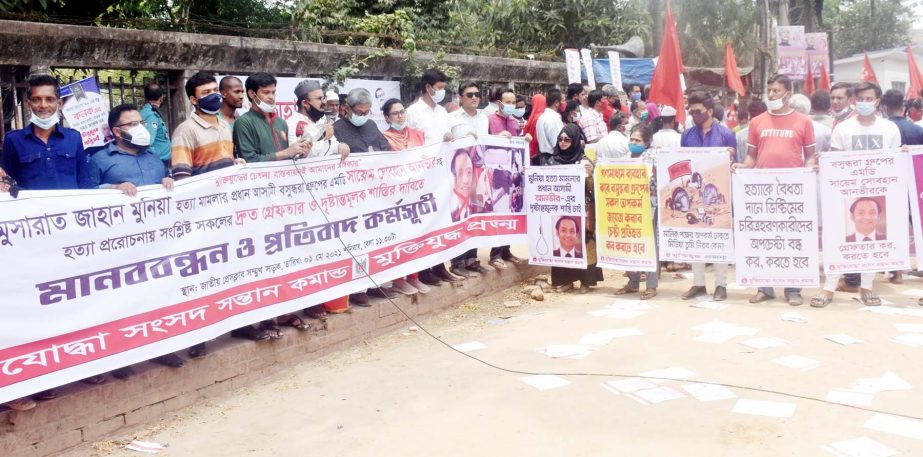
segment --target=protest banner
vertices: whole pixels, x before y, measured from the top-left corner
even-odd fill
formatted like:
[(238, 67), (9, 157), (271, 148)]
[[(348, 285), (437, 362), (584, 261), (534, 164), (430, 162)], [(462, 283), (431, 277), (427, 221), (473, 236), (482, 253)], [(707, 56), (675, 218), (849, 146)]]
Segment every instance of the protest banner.
[(618, 52), (614, 51), (608, 51), (608, 55), (610, 66), (610, 72), (611, 84), (614, 85), (617, 90), (621, 91), (623, 86), (622, 81), (621, 69), (620, 56)]
[(821, 65), (823, 64), (825, 68), (829, 70), (832, 68), (829, 60), (828, 37), (827, 32), (821, 32), (817, 33), (805, 33), (805, 42), (806, 60), (810, 63), (813, 77), (821, 77)]
[(912, 177), (909, 181), (910, 202), (912, 222), (914, 251), (917, 259), (917, 269), (920, 270), (920, 263), (923, 258), (923, 242), (916, 240), (923, 240), (923, 225), (921, 225), (921, 214), (923, 214), (923, 146), (910, 146), (910, 165), (912, 172)]
[(656, 271), (657, 258), (651, 201), (651, 182), (648, 167), (634, 159), (611, 160), (596, 166), (594, 174), (595, 191), (597, 252), (599, 267), (632, 271)]
[(909, 163), (908, 154), (896, 149), (884, 150), (824, 153), (820, 159), (820, 185), (824, 192), (821, 200), (824, 229), (822, 234), (825, 273), (853, 273), (901, 270), (910, 268), (907, 207), (908, 201), (908, 187), (906, 175)]
[(659, 236), (660, 261), (733, 263), (734, 244), (732, 235), (730, 165), (730, 159), (726, 148), (680, 148), (660, 150), (656, 162), (659, 204)]
[(64, 117), (70, 127), (80, 132), (84, 148), (103, 146), (113, 140), (108, 124), (108, 109), (107, 104), (102, 98), (95, 76), (91, 76), (82, 80), (61, 87), (60, 95), (64, 102), (61, 110)]
[(355, 79), (346, 79), (343, 87), (340, 92), (346, 94), (351, 90), (357, 88), (363, 88), (369, 91), (372, 96), (372, 103), (370, 117), (382, 131), (386, 130), (390, 127), (385, 119), (382, 109), (385, 102), (392, 98), (400, 100), (400, 81), (373, 80)]
[(803, 80), (807, 71), (806, 64), (806, 54), (805, 31), (804, 26), (779, 26), (777, 29), (777, 42), (778, 74), (784, 74), (795, 80)]
[(583, 63), (584, 70), (587, 76), (587, 85), (590, 90), (596, 90), (595, 75), (593, 68), (592, 59), (592, 55), (589, 49), (580, 49), (580, 53)]
[(581, 83), (581, 71), (580, 52), (576, 49), (569, 49), (564, 49), (566, 69), (568, 77), (568, 83)]
[(818, 243), (817, 180), (814, 171), (804, 168), (792, 169), (738, 169), (733, 176), (733, 189), (734, 229), (736, 244), (736, 275), (738, 284), (749, 287), (819, 287)]
[[(0, 292), (0, 399), (1, 403), (188, 347), (245, 325), (301, 309), (374, 286), (366, 273), (378, 284), (428, 268), (473, 248), (525, 242), (525, 214), (489, 210), (467, 214), (455, 222), (448, 211), (462, 189), (472, 189), (472, 166), (466, 167), (467, 185), (448, 186), (455, 173), (448, 164), (466, 162), (456, 153), (478, 145), (469, 137), (456, 143), (435, 144), (402, 152), (366, 153), (340, 161), (339, 157), (259, 163), (230, 167), (179, 181), (171, 193), (158, 186), (143, 186), (135, 199), (114, 190), (22, 191), (17, 199), (0, 194), (0, 251), (6, 259), (16, 259), (16, 267), (6, 270)], [(524, 154), (523, 148), (509, 147), (510, 154)]]
[(585, 257), (586, 247), (584, 238), (586, 218), (585, 198), (586, 170), (582, 164), (552, 166), (530, 167), (526, 170), (525, 197), (528, 228), (528, 240), (530, 264), (560, 267), (585, 269), (588, 263)]

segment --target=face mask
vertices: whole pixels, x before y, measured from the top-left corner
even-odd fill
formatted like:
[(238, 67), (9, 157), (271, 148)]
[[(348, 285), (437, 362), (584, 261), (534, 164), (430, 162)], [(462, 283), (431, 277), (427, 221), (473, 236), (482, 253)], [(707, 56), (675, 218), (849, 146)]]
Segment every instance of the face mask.
[(641, 99), (641, 94), (640, 92), (638, 93), (632, 93), (631, 95), (631, 99), (635, 101), (637, 101)]
[(219, 110), (223, 100), (222, 96), (218, 93), (212, 93), (208, 95), (197, 100), (199, 109), (206, 114), (212, 115), (217, 114)]
[(644, 121), (648, 120), (649, 116), (649, 112), (647, 111), (643, 111), (645, 112), (642, 112), (640, 116), (639, 115), (640, 120)]
[(350, 121), (354, 126), (359, 127), (365, 125), (368, 120), (368, 116), (359, 116), (354, 113), (350, 115)]
[(914, 122), (917, 122), (923, 119), (923, 111), (912, 111), (909, 116)]
[(266, 114), (270, 114), (274, 112), (274, 104), (269, 104), (259, 99), (259, 97), (256, 97), (257, 101), (258, 101), (257, 106), (260, 110), (261, 111)]
[(406, 124), (390, 123), (390, 127), (395, 130), (400, 131), (404, 130), (406, 126)]
[(47, 118), (40, 118), (34, 114), (31, 117), (31, 123), (40, 128), (45, 130), (49, 129), (58, 124), (59, 120), (58, 111), (56, 110), (52, 115)]
[(699, 112), (692, 114), (693, 122), (697, 125), (701, 125), (705, 123), (709, 117), (707, 111), (705, 112)]
[(443, 89), (441, 90), (434, 90), (434, 94), (431, 96), (433, 101), (438, 104), (442, 102), (445, 96), (445, 90)]
[(629, 150), (632, 155), (638, 155), (644, 152), (645, 150), (644, 146), (639, 144), (631, 143), (629, 145)]
[(849, 106), (846, 106), (846, 107), (838, 112), (835, 113), (836, 116), (842, 116), (846, 115), (849, 111)]
[(518, 108), (512, 113), (514, 117), (520, 118), (524, 118), (523, 117), (525, 113), (525, 108)]
[(784, 106), (784, 94), (783, 97), (773, 100), (774, 99), (769, 99), (766, 104), (768, 109), (772, 111), (781, 110)]
[(314, 122), (318, 122), (325, 114), (325, 111), (317, 109), (313, 105), (309, 105), (307, 116)]
[(131, 144), (131, 145), (143, 148), (149, 146), (151, 142), (151, 135), (144, 125), (138, 125), (128, 130), (127, 132), (123, 131), (122, 138)]
[(579, 112), (575, 112), (573, 116), (573, 120), (574, 122), (578, 121), (581, 117), (581, 115)]
[(860, 116), (868, 116), (872, 115), (875, 111), (876, 107), (874, 102), (856, 102), (856, 109)]
[(515, 105), (511, 105), (503, 104), (502, 107), (502, 111), (504, 115), (509, 116), (514, 114), (516, 110)]

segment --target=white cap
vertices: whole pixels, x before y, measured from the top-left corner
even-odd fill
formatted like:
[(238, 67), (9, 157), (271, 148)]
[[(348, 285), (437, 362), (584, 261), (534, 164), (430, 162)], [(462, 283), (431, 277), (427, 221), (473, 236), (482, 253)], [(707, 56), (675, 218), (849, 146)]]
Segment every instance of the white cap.
[(661, 107), (660, 113), (662, 117), (675, 116), (676, 116), (677, 113), (675, 109), (671, 106), (666, 105), (662, 109)]
[(327, 91), (324, 97), (328, 100), (339, 100), (339, 96), (336, 92), (332, 91)]

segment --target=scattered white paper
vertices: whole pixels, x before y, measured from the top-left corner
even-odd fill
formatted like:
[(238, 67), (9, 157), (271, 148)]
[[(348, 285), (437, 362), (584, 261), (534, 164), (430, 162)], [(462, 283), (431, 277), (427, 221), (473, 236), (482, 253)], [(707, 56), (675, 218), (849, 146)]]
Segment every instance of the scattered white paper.
[(892, 341), (897, 343), (906, 345), (914, 347), (919, 347), (923, 346), (923, 334), (917, 333), (908, 333), (906, 334), (902, 334), (892, 338)]
[(877, 414), (863, 424), (864, 428), (897, 435), (919, 440), (923, 440), (923, 422), (884, 414)]
[(476, 341), (472, 341), (474, 342), (470, 342), (454, 345), (452, 347), (457, 350), (461, 352), (468, 352), (485, 349), (488, 347), (483, 343)]
[(788, 356), (778, 357), (772, 360), (774, 363), (795, 369), (804, 370), (812, 369), (818, 366), (819, 361), (798, 355), (790, 355)]
[(826, 335), (824, 338), (830, 341), (843, 345), (860, 344), (865, 342), (860, 339), (844, 334), (833, 334), (831, 335)]
[(732, 391), (726, 387), (718, 385), (702, 383), (694, 383), (681, 386), (685, 391), (698, 400), (704, 402), (714, 401), (737, 398), (737, 395)]
[(571, 382), (563, 378), (552, 375), (535, 375), (521, 378), (520, 380), (525, 383), (536, 388), (541, 391), (562, 387), (569, 385)]
[(647, 378), (662, 378), (660, 379), (649, 379), (653, 382), (657, 383), (666, 382), (665, 380), (684, 380), (695, 376), (695, 373), (684, 368), (678, 367), (670, 367), (663, 369), (655, 370), (642, 373), (639, 376)]
[(623, 329), (607, 330), (584, 335), (578, 343), (581, 345), (605, 345), (610, 343), (613, 339), (630, 336), (640, 335), (644, 334), (641, 331), (635, 328), (625, 328)]
[(690, 304), (689, 306), (697, 308), (707, 309), (714, 310), (720, 310), (728, 307), (729, 305), (725, 302), (717, 302), (709, 300), (705, 300), (703, 301), (696, 301)]
[(785, 321), (800, 323), (806, 323), (807, 319), (804, 316), (797, 312), (788, 312), (781, 315), (781, 319)]
[(901, 294), (911, 296), (919, 297), (923, 297), (923, 290), (913, 288), (915, 289), (906, 289), (900, 292)]
[(632, 393), (626, 394), (630, 397), (644, 404), (658, 404), (667, 401), (686, 397), (680, 392), (667, 386), (661, 386), (650, 389), (639, 390)]
[(706, 333), (731, 333), (740, 336), (753, 336), (760, 331), (758, 328), (747, 327), (725, 322), (718, 320), (713, 320), (707, 323), (699, 325), (691, 329)]
[(588, 345), (567, 345), (553, 344), (539, 350), (544, 354), (550, 357), (555, 358), (581, 359), (585, 357), (590, 353), (591, 349)]
[(833, 389), (828, 392), (826, 398), (827, 401), (840, 404), (858, 406), (871, 406), (874, 396), (868, 393), (837, 389)]
[(125, 446), (126, 449), (132, 450), (144, 453), (149, 453), (154, 454), (162, 452), (165, 448), (161, 444), (153, 442), (149, 442), (138, 440), (134, 440)]
[(785, 346), (786, 342), (776, 338), (768, 337), (762, 337), (758, 338), (748, 339), (739, 343), (743, 345), (755, 349), (765, 349)]
[(739, 399), (733, 408), (732, 412), (743, 414), (757, 415), (783, 418), (792, 417), (796, 409), (796, 405), (792, 403), (743, 399)]
[(904, 333), (918, 333), (923, 332), (923, 324), (909, 323), (895, 323), (894, 325), (897, 331)]
[(907, 382), (891, 371), (887, 371), (881, 377), (875, 378), (861, 378), (849, 389), (856, 392), (870, 393), (872, 394), (886, 391), (903, 390), (909, 390), (913, 387)]
[(866, 437), (861, 437), (833, 443), (826, 446), (822, 446), (823, 449), (838, 457), (892, 457), (900, 454), (900, 452), (890, 448), (883, 444)]
[(623, 379), (604, 382), (603, 381), (602, 386), (613, 393), (629, 393), (641, 390), (655, 388), (657, 385), (643, 378), (627, 378)]

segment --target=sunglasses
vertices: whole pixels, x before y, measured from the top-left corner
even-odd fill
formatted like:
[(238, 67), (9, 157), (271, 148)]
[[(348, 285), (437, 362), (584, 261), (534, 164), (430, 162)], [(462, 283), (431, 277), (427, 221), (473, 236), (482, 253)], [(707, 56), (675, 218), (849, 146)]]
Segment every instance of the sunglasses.
[(464, 97), (471, 99), (480, 97), (480, 93), (478, 92), (469, 92), (462, 95), (466, 96)]
[(559, 142), (572, 142), (572, 141), (569, 137), (565, 136), (559, 137)]

